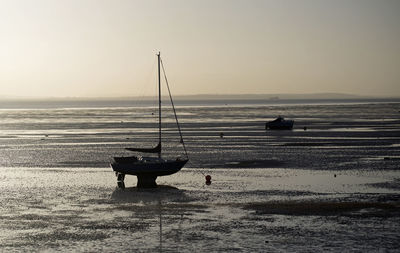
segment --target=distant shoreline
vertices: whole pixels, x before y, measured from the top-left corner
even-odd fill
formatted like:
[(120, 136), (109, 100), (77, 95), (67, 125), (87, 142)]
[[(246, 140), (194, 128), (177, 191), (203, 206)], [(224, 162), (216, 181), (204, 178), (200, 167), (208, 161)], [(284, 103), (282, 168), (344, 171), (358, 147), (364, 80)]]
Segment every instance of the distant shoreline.
[[(147, 97), (143, 97), (141, 98), (136, 98), (114, 99), (110, 98), (92, 99), (77, 98), (51, 99), (0, 99), (0, 109), (50, 109), (83, 108), (97, 108), (120, 107), (151, 107), (156, 106), (156, 101)], [(226, 97), (222, 98), (194, 99), (183, 99), (183, 97), (179, 97), (174, 100), (175, 106), (191, 106), (195, 107), (202, 106), (259, 106), (279, 106), (286, 105), (291, 106), (295, 105), (340, 104), (362, 104), (385, 103), (400, 103), (400, 98), (366, 98), (316, 99), (260, 99), (230, 98)], [(169, 104), (169, 99), (164, 97), (163, 103), (167, 105)]]
[[(292, 100), (362, 100), (389, 99), (400, 100), (400, 96), (366, 96), (341, 93), (309, 93), (305, 94), (206, 94), (184, 95), (173, 95), (175, 101), (188, 101), (195, 100), (193, 101), (233, 100), (264, 100), (269, 101)], [(138, 96), (104, 97), (31, 97), (3, 96), (0, 95), (0, 101), (107, 101), (130, 100), (151, 100), (155, 98), (152, 96)], [(168, 96), (163, 96), (163, 99), (168, 99)]]

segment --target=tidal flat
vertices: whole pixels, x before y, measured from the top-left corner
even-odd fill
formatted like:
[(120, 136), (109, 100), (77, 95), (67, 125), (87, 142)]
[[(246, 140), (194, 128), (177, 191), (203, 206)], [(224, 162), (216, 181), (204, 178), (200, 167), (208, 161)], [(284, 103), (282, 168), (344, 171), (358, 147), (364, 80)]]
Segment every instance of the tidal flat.
[(1, 211), (0, 222), (2, 229), (0, 245), (1, 251), (62, 251), (87, 252), (102, 251), (177, 252), (200, 251), (294, 251), (307, 252), (315, 250), (352, 251), (395, 251), (400, 247), (398, 229), (400, 222), (400, 190), (387, 187), (382, 183), (391, 182), (393, 178), (400, 178), (398, 170), (379, 173), (352, 171), (315, 171), (288, 169), (216, 169), (208, 172), (213, 176), (212, 185), (206, 185), (203, 176), (195, 169), (186, 169), (175, 175), (158, 179), (159, 187), (155, 189), (139, 189), (135, 187), (135, 177), (126, 177), (127, 188), (123, 190), (116, 187), (114, 177), (109, 169), (93, 168), (1, 168)]
[[(178, 105), (177, 109), (190, 161), (179, 173), (157, 179), (158, 189), (136, 189), (136, 177), (126, 176), (124, 190), (117, 188), (115, 175), (109, 165), (113, 156), (130, 155), (124, 148), (136, 146), (151, 147), (157, 140), (156, 120), (151, 107), (113, 106), (108, 104), (91, 108), (77, 104), (72, 107), (56, 106), (49, 108), (16, 108), (0, 110), (0, 227), (0, 252), (117, 252), (208, 252), (314, 252), (318, 251), (345, 252), (397, 252), (400, 247), (398, 228), (400, 224), (400, 103), (372, 103), (288, 104), (268, 105), (258, 104)], [(164, 122), (165, 157), (175, 157), (182, 152), (172, 116), (165, 112), (167, 118)], [(293, 131), (265, 131), (265, 122), (279, 115), (296, 120)], [(211, 185), (206, 184), (204, 175), (212, 175)]]

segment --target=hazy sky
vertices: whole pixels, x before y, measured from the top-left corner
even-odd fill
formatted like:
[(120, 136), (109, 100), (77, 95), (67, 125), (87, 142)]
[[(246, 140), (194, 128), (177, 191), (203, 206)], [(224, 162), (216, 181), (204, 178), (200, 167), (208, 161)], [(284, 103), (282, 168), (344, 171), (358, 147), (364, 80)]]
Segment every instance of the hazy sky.
[(156, 64), (156, 53), (160, 50), (173, 94), (193, 94), (306, 93), (335, 92), (368, 95), (400, 96), (400, 0), (278, 0), (274, 1), (248, 0), (145, 0), (141, 1), (107, 0), (0, 0), (0, 95), (25, 96), (124, 96), (147, 95), (155, 84)]

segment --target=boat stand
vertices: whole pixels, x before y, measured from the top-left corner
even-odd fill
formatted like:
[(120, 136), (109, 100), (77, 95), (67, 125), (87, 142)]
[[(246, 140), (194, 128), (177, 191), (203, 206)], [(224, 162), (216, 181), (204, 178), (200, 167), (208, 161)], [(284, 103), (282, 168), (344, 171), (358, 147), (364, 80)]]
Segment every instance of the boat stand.
[(141, 175), (137, 175), (137, 188), (155, 188), (157, 187), (156, 180), (157, 176)]
[(117, 179), (117, 184), (119, 188), (124, 189), (125, 187), (124, 180), (125, 176), (126, 175), (118, 172), (116, 173)]
[[(137, 188), (155, 188), (157, 187), (157, 183), (156, 182), (157, 176), (141, 175), (139, 176), (138, 174), (137, 179)], [(125, 180), (125, 174), (123, 174), (118, 172), (116, 173), (117, 179), (117, 184), (118, 188), (125, 189), (124, 178)]]

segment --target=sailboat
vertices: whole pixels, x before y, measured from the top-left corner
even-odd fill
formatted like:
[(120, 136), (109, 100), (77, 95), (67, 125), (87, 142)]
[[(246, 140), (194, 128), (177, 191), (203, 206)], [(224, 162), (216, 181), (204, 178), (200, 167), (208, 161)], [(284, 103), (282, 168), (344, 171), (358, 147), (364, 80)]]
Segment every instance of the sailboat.
[[(173, 174), (181, 170), (182, 167), (188, 162), (188, 158), (176, 112), (169, 87), (164, 68), (160, 55), (160, 53), (157, 54), (158, 66), (158, 140), (158, 144), (152, 148), (126, 148), (126, 150), (143, 153), (148, 153), (159, 154), (155, 157), (150, 157), (138, 155), (139, 156), (118, 157), (114, 157), (111, 166), (117, 177), (117, 185), (121, 188), (125, 188), (124, 179), (126, 175), (133, 175), (137, 176), (137, 188), (152, 188), (157, 187), (156, 180), (158, 176), (164, 176)], [(162, 156), (162, 132), (161, 121), (162, 117), (161, 112), (161, 78), (160, 76), (161, 68), (162, 67), (171, 102), (180, 136), (180, 142), (183, 146), (185, 154), (185, 158), (179, 157), (175, 159), (164, 159)]]

